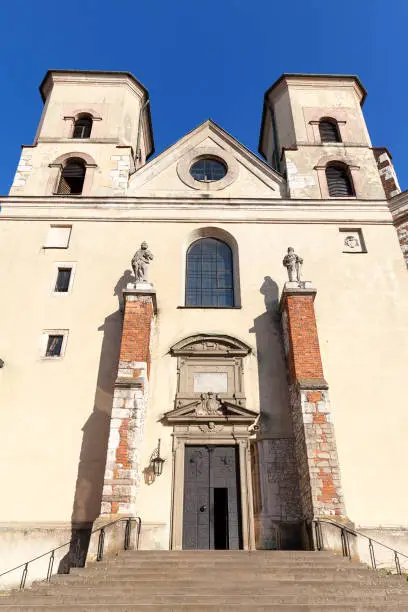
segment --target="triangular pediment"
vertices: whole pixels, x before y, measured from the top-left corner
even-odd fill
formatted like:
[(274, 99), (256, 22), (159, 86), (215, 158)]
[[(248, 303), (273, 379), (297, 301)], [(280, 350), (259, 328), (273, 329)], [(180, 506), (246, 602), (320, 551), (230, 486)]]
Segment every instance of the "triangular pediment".
[(259, 416), (258, 413), (226, 399), (217, 399), (217, 406), (212, 409), (207, 409), (208, 398), (202, 397), (197, 398), (166, 413), (163, 418), (167, 423), (188, 422), (206, 422), (210, 421), (217, 422), (232, 422), (251, 423)]
[[(211, 120), (207, 120), (138, 170), (130, 180), (127, 195), (132, 196), (161, 197), (165, 198), (182, 197), (207, 199), (214, 198), (280, 198), (284, 197), (286, 189), (285, 179), (219, 126)], [(226, 176), (218, 182), (216, 181), (209, 183), (194, 181), (189, 170), (195, 160), (207, 156), (220, 159), (227, 168)]]
[(178, 342), (170, 348), (171, 355), (178, 356), (196, 356), (200, 355), (209, 357), (218, 355), (239, 356), (244, 356), (251, 352), (251, 348), (243, 342), (230, 336), (213, 334), (200, 334), (188, 337)]

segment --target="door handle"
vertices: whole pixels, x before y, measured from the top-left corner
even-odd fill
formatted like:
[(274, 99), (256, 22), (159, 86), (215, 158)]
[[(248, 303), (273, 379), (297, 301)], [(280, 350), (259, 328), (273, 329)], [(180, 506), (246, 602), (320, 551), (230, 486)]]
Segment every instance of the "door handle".
[(208, 508), (206, 507), (208, 506), (204, 505), (200, 507), (200, 512), (206, 512), (204, 511)]

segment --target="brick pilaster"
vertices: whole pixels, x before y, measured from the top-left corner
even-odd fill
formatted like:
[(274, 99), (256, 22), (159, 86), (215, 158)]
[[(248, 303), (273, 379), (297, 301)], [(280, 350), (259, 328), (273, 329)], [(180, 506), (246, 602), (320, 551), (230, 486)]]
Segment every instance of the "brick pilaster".
[(153, 291), (139, 291), (135, 289), (126, 289), (123, 293), (125, 307), (118, 373), (114, 389), (113, 403), (101, 508), (101, 516), (123, 514), (129, 515), (136, 514), (136, 491), (141, 477), (140, 450), (143, 437), (144, 420), (148, 399), (148, 382), (150, 363), (150, 337), (155, 305), (155, 295)]
[(285, 350), (287, 357), (291, 408), (302, 506), (304, 518), (309, 519), (325, 516), (345, 517), (345, 511), (333, 425), (331, 419), (328, 386), (324, 378), (314, 308), (315, 289), (305, 286), (310, 283), (286, 283), (281, 300), (282, 321), (284, 334)]

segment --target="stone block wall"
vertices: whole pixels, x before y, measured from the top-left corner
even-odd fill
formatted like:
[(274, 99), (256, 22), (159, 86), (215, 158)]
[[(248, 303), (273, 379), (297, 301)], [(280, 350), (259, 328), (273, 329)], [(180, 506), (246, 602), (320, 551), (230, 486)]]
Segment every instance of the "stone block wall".
[(259, 488), (255, 496), (255, 511), (257, 548), (272, 549), (278, 547), (281, 525), (286, 523), (286, 530), (290, 532), (290, 525), (293, 525), (295, 532), (302, 517), (302, 512), (300, 500), (299, 481), (294, 443), (294, 438), (280, 438), (262, 439), (256, 442), (257, 464), (254, 468), (258, 473), (253, 476), (259, 479)]
[(374, 156), (376, 160), (385, 194), (387, 199), (389, 199), (401, 192), (399, 184), (392, 161), (391, 155), (386, 148), (376, 147), (378, 148), (374, 148)]
[(408, 268), (408, 220), (403, 222), (397, 227), (397, 231), (398, 237), (406, 264)]
[(345, 516), (345, 511), (343, 493), (340, 480), (340, 472), (333, 426), (330, 411), (330, 404), (327, 390), (300, 389), (293, 384), (290, 395), (291, 400), (292, 417), (299, 471), (299, 483), (304, 515), (308, 517), (325, 516)]

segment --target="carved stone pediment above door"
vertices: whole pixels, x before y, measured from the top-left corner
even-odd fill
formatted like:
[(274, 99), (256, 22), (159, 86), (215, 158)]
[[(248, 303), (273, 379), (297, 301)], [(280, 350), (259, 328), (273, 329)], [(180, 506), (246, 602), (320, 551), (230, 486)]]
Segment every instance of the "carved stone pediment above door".
[(230, 401), (220, 399), (217, 394), (209, 392), (202, 394), (200, 399), (194, 400), (166, 413), (163, 418), (168, 424), (191, 423), (199, 424), (207, 422), (211, 422), (229, 424), (244, 424), (251, 425), (257, 417), (258, 413)]

